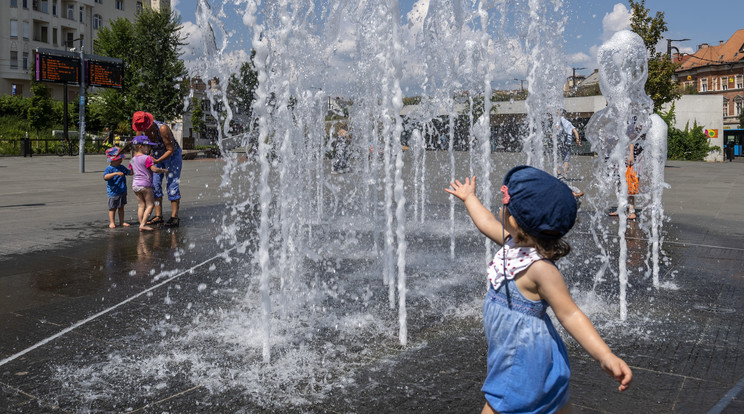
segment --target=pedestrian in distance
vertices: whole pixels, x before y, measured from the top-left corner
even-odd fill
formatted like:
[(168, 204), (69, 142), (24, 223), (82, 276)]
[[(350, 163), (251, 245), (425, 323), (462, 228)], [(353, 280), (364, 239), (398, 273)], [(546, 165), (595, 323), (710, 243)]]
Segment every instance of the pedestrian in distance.
[[(133, 116), (132, 128), (139, 135), (145, 135), (152, 144), (152, 156), (157, 167), (168, 171), (167, 176), (156, 172), (153, 176), (153, 189), (155, 201), (154, 208), (154, 217), (147, 221), (147, 225), (158, 225), (163, 224), (168, 227), (178, 227), (180, 223), (179, 212), (181, 198), (180, 189), (180, 177), (182, 166), (182, 151), (169, 126), (163, 122), (154, 120), (152, 114), (142, 111), (137, 111)], [(167, 196), (171, 204), (171, 217), (164, 223), (162, 208), (163, 190), (167, 191)], [(163, 187), (163, 181), (167, 178), (165, 190)]]
[(124, 219), (124, 208), (127, 203), (127, 189), (126, 176), (131, 175), (131, 171), (127, 168), (121, 165), (125, 156), (122, 150), (117, 147), (112, 147), (105, 151), (109, 163), (104, 172), (103, 177), (107, 184), (109, 227), (112, 229), (116, 227), (115, 218), (118, 211), (119, 222), (122, 227), (129, 227), (129, 225)]
[(562, 238), (575, 224), (577, 208), (574, 197), (568, 186), (548, 173), (529, 166), (517, 166), (507, 173), (502, 184), (503, 204), (497, 217), (484, 207), (475, 194), (476, 177), (466, 178), (465, 183), (455, 180), (446, 191), (463, 201), (474, 224), (485, 236), (502, 246), (487, 269), (488, 290), (483, 308), (485, 334), (488, 343), (487, 376), (482, 389), (486, 399), (482, 412), (539, 413), (570, 411), (569, 389), (570, 369), (566, 347), (546, 312), (548, 307), (552, 308), (558, 321), (599, 364), (603, 370), (620, 383), (619, 390), (623, 391), (631, 385), (632, 373), (627, 364), (613, 353), (601, 338), (591, 322), (572, 299), (562, 275), (554, 262), (570, 253), (570, 246)]
[(132, 186), (133, 191), (137, 197), (138, 203), (138, 209), (139, 231), (151, 231), (154, 229), (147, 225), (147, 221), (154, 207), (154, 203), (153, 180), (154, 174), (167, 174), (169, 170), (158, 168), (155, 164), (150, 154), (153, 143), (148, 140), (147, 136), (141, 135), (134, 138), (131, 143), (133, 151), (133, 156), (129, 166), (134, 175)]
[(559, 179), (567, 178), (568, 167), (571, 156), (571, 146), (574, 138), (578, 145), (581, 146), (581, 141), (579, 133), (572, 123), (565, 118), (565, 110), (558, 110), (559, 121), (557, 125), (557, 133), (553, 135), (558, 149), (559, 161), (563, 163), (557, 167), (557, 175)]

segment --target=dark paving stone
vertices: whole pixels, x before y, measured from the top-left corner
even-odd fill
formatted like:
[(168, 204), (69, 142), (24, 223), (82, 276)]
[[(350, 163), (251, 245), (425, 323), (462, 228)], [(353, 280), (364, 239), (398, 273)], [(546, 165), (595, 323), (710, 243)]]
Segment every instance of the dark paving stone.
[(14, 408), (27, 403), (33, 400), (33, 397), (25, 394), (4, 384), (0, 383), (0, 408), (9, 411), (13, 410)]

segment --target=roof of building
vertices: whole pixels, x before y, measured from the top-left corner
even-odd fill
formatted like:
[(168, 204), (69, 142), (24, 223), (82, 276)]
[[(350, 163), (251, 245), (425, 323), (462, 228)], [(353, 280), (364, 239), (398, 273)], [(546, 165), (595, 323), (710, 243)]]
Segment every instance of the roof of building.
[(683, 62), (678, 71), (682, 71), (710, 65), (744, 61), (744, 29), (738, 29), (727, 42), (714, 46), (709, 46), (705, 44), (701, 45), (695, 53), (691, 54), (689, 58)]

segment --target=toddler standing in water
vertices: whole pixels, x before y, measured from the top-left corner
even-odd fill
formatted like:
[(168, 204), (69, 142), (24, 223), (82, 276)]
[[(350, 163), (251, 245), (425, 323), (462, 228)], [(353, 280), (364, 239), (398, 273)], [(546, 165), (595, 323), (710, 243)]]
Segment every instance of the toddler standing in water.
[(502, 184), (503, 203), (498, 220), (475, 196), (475, 176), (462, 183), (456, 180), (447, 191), (463, 201), (476, 227), (490, 239), (502, 246), (487, 269), (489, 287), (483, 309), (485, 334), (488, 343), (487, 374), (483, 389), (487, 401), (481, 413), (535, 413), (570, 412), (569, 389), (570, 368), (566, 348), (546, 311), (549, 305), (562, 325), (601, 366), (603, 370), (620, 383), (619, 391), (629, 388), (632, 377), (631, 370), (624, 361), (612, 353), (589, 320), (572, 299), (561, 274), (553, 262), (570, 253), (570, 246), (561, 239), (573, 226), (576, 218), (576, 201), (568, 186), (544, 171), (528, 166), (518, 166), (508, 172)]
[(154, 205), (153, 180), (153, 173), (166, 174), (168, 170), (156, 167), (151, 156), (149, 155), (152, 143), (149, 140), (147, 136), (141, 135), (135, 137), (132, 141), (133, 155), (130, 166), (134, 174), (132, 188), (138, 200), (138, 217), (140, 225), (139, 231), (150, 231), (154, 229), (146, 225), (147, 220), (153, 209)]
[(118, 210), (119, 223), (124, 227), (129, 227), (128, 223), (124, 221), (124, 207), (127, 203), (127, 198), (126, 175), (130, 175), (132, 171), (121, 165), (124, 157), (122, 150), (117, 147), (112, 147), (105, 151), (108, 160), (110, 164), (106, 167), (103, 177), (107, 184), (107, 189), (109, 213), (109, 228), (116, 228), (115, 217)]

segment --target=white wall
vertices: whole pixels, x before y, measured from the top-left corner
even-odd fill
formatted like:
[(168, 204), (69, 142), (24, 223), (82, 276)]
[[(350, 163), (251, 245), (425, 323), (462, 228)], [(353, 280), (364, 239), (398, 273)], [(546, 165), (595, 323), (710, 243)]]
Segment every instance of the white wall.
[[(682, 130), (689, 124), (690, 129), (696, 124), (702, 126), (704, 130), (717, 130), (719, 137), (710, 139), (710, 145), (723, 149), (723, 96), (717, 95), (684, 95), (674, 103), (676, 119), (675, 127)], [(723, 162), (723, 156), (722, 151), (717, 151), (709, 154), (705, 160), (711, 162)], [(671, 104), (667, 104), (662, 107), (665, 112), (670, 108)]]

